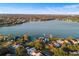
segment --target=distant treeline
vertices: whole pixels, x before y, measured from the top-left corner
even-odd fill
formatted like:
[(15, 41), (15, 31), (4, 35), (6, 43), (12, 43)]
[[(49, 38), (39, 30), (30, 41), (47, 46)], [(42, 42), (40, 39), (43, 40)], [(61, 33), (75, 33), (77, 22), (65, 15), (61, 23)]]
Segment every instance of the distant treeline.
[(39, 14), (0, 14), (0, 26), (4, 26), (2, 25), (7, 26), (12, 25), (26, 23), (24, 22), (37, 21), (43, 21), (56, 20), (66, 20), (64, 21), (69, 20), (70, 20), (79, 22), (79, 15), (56, 15), (42, 14), (43, 15)]

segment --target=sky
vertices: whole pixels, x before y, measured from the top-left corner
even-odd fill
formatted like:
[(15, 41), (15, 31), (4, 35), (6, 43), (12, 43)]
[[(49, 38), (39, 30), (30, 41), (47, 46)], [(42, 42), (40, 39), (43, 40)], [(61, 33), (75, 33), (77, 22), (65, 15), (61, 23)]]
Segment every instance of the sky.
[(79, 14), (79, 3), (0, 3), (0, 14)]

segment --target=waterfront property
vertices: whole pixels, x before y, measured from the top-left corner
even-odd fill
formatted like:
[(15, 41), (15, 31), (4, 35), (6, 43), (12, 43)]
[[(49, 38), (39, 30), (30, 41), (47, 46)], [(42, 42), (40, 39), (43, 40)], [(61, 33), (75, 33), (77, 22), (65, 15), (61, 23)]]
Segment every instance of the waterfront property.
[[(7, 36), (9, 35), (2, 35), (0, 36), (4, 36), (4, 37), (0, 38), (0, 50), (1, 48), (0, 52), (1, 50), (0, 55), (4, 55), (9, 56), (7, 55), (14, 56), (12, 55), (21, 56), (53, 56), (57, 55), (58, 56), (63, 55), (61, 56), (66, 55), (79, 55), (79, 40), (78, 39), (68, 38), (64, 38), (60, 39), (62, 38), (52, 37), (50, 39), (50, 35), (49, 37), (45, 37), (48, 35), (45, 35), (42, 37), (39, 36), (38, 38), (36, 37), (33, 41), (29, 40), (29, 35), (23, 34), (25, 35), (19, 36), (19, 40), (18, 37), (16, 40), (16, 36), (11, 36), (7, 37), (7, 39), (5, 39), (4, 41), (5, 36)], [(13, 37), (13, 40), (7, 40), (9, 38), (12, 38)], [(46, 38), (48, 39), (45, 39)]]

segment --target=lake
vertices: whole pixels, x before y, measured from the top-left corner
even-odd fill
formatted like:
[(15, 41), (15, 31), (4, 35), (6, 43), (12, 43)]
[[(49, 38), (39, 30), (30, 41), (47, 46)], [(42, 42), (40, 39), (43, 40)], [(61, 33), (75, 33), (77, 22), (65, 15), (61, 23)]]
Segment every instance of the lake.
[(49, 33), (53, 35), (54, 36), (66, 38), (66, 37), (71, 36), (74, 38), (79, 38), (79, 23), (75, 22), (68, 22), (64, 21), (52, 20), (53, 21), (49, 21), (35, 22), (29, 22), (18, 25), (14, 26), (2, 27), (0, 27), (0, 33), (5, 35), (8, 34), (12, 34), (16, 35), (17, 32), (21, 35), (25, 33), (29, 33), (27, 34), (37, 36), (39, 35), (44, 34), (49, 34)]

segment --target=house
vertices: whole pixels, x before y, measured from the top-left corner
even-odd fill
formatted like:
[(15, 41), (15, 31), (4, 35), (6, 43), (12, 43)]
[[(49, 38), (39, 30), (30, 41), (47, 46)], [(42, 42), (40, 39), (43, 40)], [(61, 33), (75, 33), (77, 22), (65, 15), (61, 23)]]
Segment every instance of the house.
[(57, 42), (53, 43), (53, 46), (57, 48), (60, 48), (61, 46), (61, 44), (59, 43), (55, 43)]
[(68, 41), (72, 44), (77, 44), (79, 43), (75, 40), (70, 40)]
[(6, 36), (8, 35), (4, 36), (4, 40), (8, 40), (8, 36)]
[(69, 54), (79, 54), (79, 51), (75, 51), (71, 52), (70, 50)]
[(64, 44), (64, 41), (60, 40), (58, 40), (55, 42), (62, 44)]
[(32, 52), (36, 50), (35, 48), (26, 47), (25, 49), (27, 50), (27, 54), (31, 56)]
[(50, 47), (53, 47), (53, 44), (51, 43), (47, 45)]
[(12, 45), (15, 49), (19, 47), (21, 45), (16, 43), (18, 42), (12, 42)]
[(49, 38), (44, 38), (43, 41), (45, 43), (47, 43), (49, 40)]
[(64, 43), (68, 43), (68, 40), (64, 40)]
[(47, 43), (49, 40), (48, 38), (42, 37), (38, 37), (36, 41), (39, 42)]
[(79, 39), (77, 39), (77, 43), (79, 44)]
[(61, 40), (56, 40), (57, 43), (61, 43), (63, 41)]
[(9, 53), (13, 55), (17, 54), (16, 53), (16, 48), (11, 45), (9, 46), (8, 47)]
[(4, 39), (4, 37), (1, 33), (0, 36), (0, 40)]
[(42, 51), (43, 56), (51, 56), (55, 54), (48, 49), (46, 49)]
[(49, 47), (54, 47), (59, 48), (63, 45), (55, 41), (52, 41), (49, 45), (48, 43)]
[(42, 53), (38, 51), (32, 51), (31, 55), (34, 56), (42, 56)]
[(20, 45), (21, 44), (17, 44), (12, 46), (15, 48), (18, 48)]
[(15, 36), (15, 41), (19, 39), (21, 37), (19, 36)]
[(28, 41), (28, 35), (26, 34), (23, 35), (23, 40), (26, 41)]
[(3, 42), (2, 45), (4, 47), (10, 46), (9, 45), (13, 42), (7, 41), (9, 42)]
[(39, 51), (34, 48), (32, 48), (26, 47), (27, 52), (29, 56), (41, 56), (42, 55), (40, 51)]
[(40, 37), (35, 41), (43, 42), (44, 37)]

